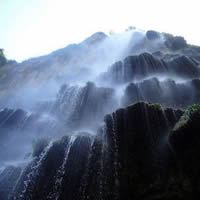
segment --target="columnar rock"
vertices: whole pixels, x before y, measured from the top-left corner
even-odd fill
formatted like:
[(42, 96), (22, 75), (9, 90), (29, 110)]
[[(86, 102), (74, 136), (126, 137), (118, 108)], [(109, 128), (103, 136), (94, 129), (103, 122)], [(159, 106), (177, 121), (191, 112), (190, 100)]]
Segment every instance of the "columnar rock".
[(146, 53), (145, 53), (138, 55), (134, 56), (130, 56), (126, 58), (122, 61), (117, 62), (110, 67), (107, 73), (104, 74), (104, 79), (106, 79), (115, 83), (125, 83), (136, 80), (139, 80), (153, 76), (157, 76), (176, 77), (186, 79), (190, 79), (199, 77), (200, 73), (199, 63), (196, 62), (188, 57), (184, 56), (180, 56), (177, 58), (167, 61), (161, 59), (161, 60), (156, 58), (150, 54)]
[[(164, 109), (156, 104), (137, 103), (126, 108), (117, 110), (117, 111), (105, 117), (105, 125), (99, 129), (98, 134), (94, 136), (84, 133), (67, 137), (63, 137), (60, 141), (55, 142), (45, 147), (41, 154), (36, 157), (32, 161), (23, 172), (12, 194), (12, 199), (28, 199), (32, 200), (53, 199), (85, 200), (102, 199), (108, 200), (119, 199), (139, 199), (144, 198), (149, 199), (156, 198), (169, 199), (174, 198), (185, 199), (185, 192), (188, 188), (181, 182), (182, 178), (186, 180), (186, 174), (179, 175), (178, 161), (175, 158), (175, 154), (168, 142), (169, 133), (182, 114), (181, 110)], [(182, 189), (177, 186), (183, 184)]]
[(178, 108), (184, 108), (188, 106), (189, 105), (200, 102), (200, 93), (199, 91), (200, 87), (200, 83), (199, 79), (188, 80), (188, 81), (177, 82), (171, 79), (160, 80), (157, 78), (151, 78), (139, 82), (133, 83), (128, 84), (128, 85), (125, 90), (124, 95), (122, 98), (122, 104), (127, 106), (128, 105), (132, 103), (135, 103), (139, 101), (145, 101), (153, 103), (159, 103), (165, 106), (173, 107)]
[(83, 87), (63, 85), (61, 88), (54, 106), (53, 109), (53, 113), (55, 113), (67, 124), (65, 125), (78, 128), (83, 127), (88, 127), (88, 122), (90, 122), (90, 128), (97, 126), (105, 114), (110, 111), (114, 109), (116, 105), (116, 101), (114, 91), (112, 88), (97, 87), (94, 83), (89, 82)]

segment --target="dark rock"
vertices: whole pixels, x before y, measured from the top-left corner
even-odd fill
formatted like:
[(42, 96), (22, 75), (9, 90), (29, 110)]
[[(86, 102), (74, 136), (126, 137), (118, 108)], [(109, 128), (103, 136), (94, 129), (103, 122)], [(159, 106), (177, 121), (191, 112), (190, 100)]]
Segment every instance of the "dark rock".
[(169, 108), (164, 109), (158, 104), (149, 104), (141, 102), (119, 110), (105, 117), (105, 127), (99, 130), (98, 134), (94, 137), (86, 133), (82, 133), (78, 136), (64, 137), (45, 150), (29, 164), (22, 174), (14, 191), (13, 199), (27, 198), (32, 200), (53, 199), (85, 200), (102, 199), (110, 200), (117, 199), (125, 199), (129, 200), (134, 199), (178, 199), (182, 200), (191, 199), (195, 199), (195, 195), (199, 195), (199, 138), (198, 134), (200, 117), (199, 112), (199, 106), (196, 105), (191, 108), (182, 116), (183, 112), (179, 110), (174, 110)]
[(179, 162), (179, 166), (181, 171), (185, 176), (188, 181), (191, 185), (191, 189), (193, 193), (193, 196), (199, 197), (200, 193), (200, 172), (199, 174), (200, 168), (200, 153), (199, 155), (200, 149), (200, 137), (199, 133), (200, 129), (200, 104), (196, 104), (187, 109), (174, 128), (169, 137), (169, 141), (172, 149), (175, 153), (177, 162)]
[(200, 100), (200, 82), (198, 79), (194, 79), (191, 81), (187, 81), (180, 83), (178, 83), (170, 79), (164, 80), (159, 80), (156, 78), (152, 78), (136, 83), (131, 83), (126, 87), (122, 101), (123, 105), (127, 106), (127, 105), (138, 102), (139, 101), (145, 101), (153, 103), (159, 103), (165, 106), (178, 108), (184, 108), (191, 104), (198, 103)]
[(188, 79), (195, 78), (199, 77), (200, 73), (200, 70), (198, 64), (194, 60), (189, 58), (190, 57), (182, 56), (176, 57), (176, 58), (168, 61), (156, 58), (150, 54), (146, 53), (144, 53), (137, 56), (130, 56), (126, 58), (122, 61), (117, 62), (111, 66), (106, 74), (104, 74), (103, 78), (109, 81), (120, 84), (121, 83), (125, 83), (136, 80), (139, 80), (153, 76), (180, 77), (178, 78)]
[(59, 141), (55, 142), (50, 146), (43, 151), (39, 157), (34, 159), (32, 163), (30, 163), (30, 167), (27, 167), (20, 179), (12, 196), (11, 199), (33, 199), (37, 200), (42, 199), (71, 199), (76, 200), (80, 199), (80, 189), (85, 172), (87, 164), (87, 160), (89, 155), (91, 141), (89, 137), (85, 136), (81, 136), (77, 137), (71, 136), (75, 138), (73, 140), (68, 137), (64, 137)]
[(165, 40), (166, 38), (165, 44), (169, 49), (173, 50), (177, 50), (182, 49), (187, 47), (187, 43), (185, 39), (183, 37), (179, 36), (175, 36), (168, 34), (164, 33)]
[(21, 168), (17, 167), (9, 166), (10, 167), (6, 167), (0, 174), (0, 199), (3, 200), (7, 200), (9, 197), (9, 193), (10, 195), (19, 177), (21, 172)]
[[(169, 131), (180, 117), (181, 113), (170, 109), (164, 110), (158, 105), (141, 103), (137, 103), (126, 108), (118, 110), (111, 115), (108, 115), (105, 120), (108, 128), (107, 127), (108, 140), (113, 152), (118, 152), (117, 158), (115, 153), (112, 153), (116, 163), (115, 168), (118, 172), (118, 176), (120, 184), (118, 188), (120, 192), (120, 199), (143, 199), (141, 198), (153, 199), (155, 196), (166, 197), (167, 189), (169, 182), (172, 164), (171, 163), (172, 156), (169, 148), (167, 139)], [(176, 197), (175, 193), (168, 191), (169, 195)]]
[(180, 56), (180, 57), (173, 59), (175, 60), (170, 61), (167, 63), (169, 70), (170, 70), (174, 73), (173, 74), (183, 78), (194, 78), (199, 76), (199, 72), (200, 73), (198, 64), (196, 63), (191, 59), (185, 56)]
[(33, 144), (33, 151), (32, 155), (33, 157), (37, 156), (36, 157), (40, 155), (42, 153), (49, 143), (49, 140), (46, 138), (39, 138), (39, 139), (34, 141)]
[(0, 126), (3, 127), (16, 127), (20, 125), (20, 124), (26, 116), (26, 112), (20, 109), (14, 110), (9, 109), (5, 109), (0, 111), (0, 123), (1, 121)]
[(160, 59), (163, 57), (163, 53), (160, 51), (155, 51), (157, 52), (154, 52), (151, 54), (157, 58), (161, 58)]
[(160, 33), (152, 30), (150, 30), (146, 32), (146, 36), (149, 40), (153, 40), (161, 38), (160, 37)]
[(55, 104), (53, 110), (53, 112), (57, 114), (60, 118), (63, 121), (70, 127), (76, 128), (83, 127), (88, 127), (88, 120), (90, 123), (90, 128), (96, 126), (103, 117), (108, 111), (112, 110), (115, 105), (114, 90), (110, 88), (98, 87), (92, 82), (88, 82), (85, 86), (81, 87), (76, 86), (72, 86), (63, 85), (60, 90)]
[(17, 185), (12, 195), (12, 199), (20, 199), (20, 196), (24, 198), (24, 199), (28, 198), (35, 199), (45, 199), (52, 191), (53, 193), (54, 182), (56, 181), (55, 178), (57, 171), (62, 164), (64, 155), (65, 153), (65, 149), (68, 143), (68, 138), (66, 138), (58, 142), (54, 142), (47, 151), (45, 148), (39, 157), (35, 157), (31, 163), (25, 168)]
[(157, 59), (151, 55), (147, 53), (143, 53), (143, 54), (136, 56), (130, 56), (126, 58), (123, 62), (118, 62), (112, 65), (109, 70), (108, 73), (108, 79), (112, 80), (113, 82), (120, 83), (127, 82), (143, 78), (147, 76), (151, 76), (153, 74), (167, 73), (167, 69), (163, 62)]
[(4, 50), (2, 49), (0, 49), (0, 67), (4, 66), (7, 62), (7, 60), (4, 54)]

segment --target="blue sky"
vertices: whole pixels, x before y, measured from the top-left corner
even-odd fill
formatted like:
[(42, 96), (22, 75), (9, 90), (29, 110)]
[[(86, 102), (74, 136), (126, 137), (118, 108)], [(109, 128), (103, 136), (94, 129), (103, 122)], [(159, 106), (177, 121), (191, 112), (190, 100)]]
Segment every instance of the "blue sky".
[(0, 0), (0, 48), (4, 48), (8, 58), (20, 61), (28, 58), (45, 54), (57, 49), (65, 46), (70, 43), (74, 43), (79, 42), (91, 34), (98, 31), (108, 32), (111, 30), (117, 32), (123, 30), (127, 27), (132, 25), (145, 30), (152, 29), (184, 36), (189, 43), (200, 45), (200, 28), (198, 27), (200, 16), (199, 8), (200, 4), (199, 0), (169, 0), (167, 1), (161, 0), (103, 0), (99, 1), (95, 0)]

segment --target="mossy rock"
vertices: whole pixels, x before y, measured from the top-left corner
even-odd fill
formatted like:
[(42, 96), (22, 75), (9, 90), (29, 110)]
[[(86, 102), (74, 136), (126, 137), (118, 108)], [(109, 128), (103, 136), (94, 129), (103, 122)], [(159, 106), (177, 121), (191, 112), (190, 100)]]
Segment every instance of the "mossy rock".
[(4, 50), (2, 49), (0, 49), (0, 67), (6, 64), (7, 60), (4, 54)]
[(199, 195), (200, 187), (200, 172), (199, 174), (200, 168), (200, 104), (195, 104), (188, 108), (183, 115), (169, 136), (169, 143), (172, 149), (176, 156), (177, 163), (179, 163), (179, 166), (180, 170), (184, 177), (184, 179), (186, 178), (190, 181), (192, 185), (191, 187), (193, 191), (192, 193), (198, 193)]
[(182, 128), (183, 128), (188, 125), (188, 122), (189, 124), (191, 120), (194, 120), (195, 116), (198, 117), (196, 116), (200, 114), (200, 104), (194, 104), (191, 106), (187, 109), (186, 109), (184, 113), (178, 122), (178, 124), (177, 122), (174, 128), (174, 131), (178, 130)]

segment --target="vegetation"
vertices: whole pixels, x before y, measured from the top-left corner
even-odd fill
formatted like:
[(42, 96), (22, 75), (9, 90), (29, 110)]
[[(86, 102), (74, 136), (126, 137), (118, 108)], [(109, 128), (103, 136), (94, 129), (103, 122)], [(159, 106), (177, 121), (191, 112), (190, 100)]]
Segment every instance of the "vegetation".
[(7, 62), (7, 60), (4, 54), (4, 50), (2, 49), (0, 49), (0, 67), (6, 64)]
[(180, 119), (178, 123), (175, 125), (174, 130), (174, 131), (178, 130), (178, 129), (186, 126), (189, 120), (190, 122), (191, 118), (195, 115), (193, 114), (199, 113), (200, 115), (200, 104), (194, 104), (187, 109), (185, 111), (183, 115)]
[(157, 110), (162, 110), (162, 109), (161, 105), (157, 103), (152, 103), (154, 104), (150, 103), (148, 104), (150, 108), (153, 108)]

